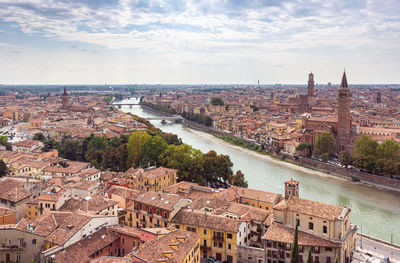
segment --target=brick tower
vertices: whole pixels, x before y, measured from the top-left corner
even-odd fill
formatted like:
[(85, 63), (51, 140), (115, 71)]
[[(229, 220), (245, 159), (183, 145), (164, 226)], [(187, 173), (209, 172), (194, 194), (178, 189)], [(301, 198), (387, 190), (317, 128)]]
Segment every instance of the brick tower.
[(350, 104), (350, 90), (347, 82), (346, 73), (344, 72), (339, 90), (338, 91), (338, 131), (337, 129), (338, 136), (338, 140), (337, 144), (338, 148), (338, 152), (343, 151), (345, 147), (348, 143), (351, 135), (351, 127)]
[(314, 104), (314, 77), (313, 73), (311, 73), (309, 74), (308, 87), (308, 92), (307, 96), (308, 110), (310, 111), (312, 107)]
[(64, 87), (64, 91), (62, 99), (62, 108), (64, 109), (68, 108), (69, 101), (66, 90), (66, 87)]

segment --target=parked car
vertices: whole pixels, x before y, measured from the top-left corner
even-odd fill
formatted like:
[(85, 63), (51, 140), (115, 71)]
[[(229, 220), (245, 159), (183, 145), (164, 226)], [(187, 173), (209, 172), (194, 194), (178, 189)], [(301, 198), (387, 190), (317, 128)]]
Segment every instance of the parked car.
[(206, 262), (209, 263), (220, 263), (218, 260), (211, 257), (207, 257)]

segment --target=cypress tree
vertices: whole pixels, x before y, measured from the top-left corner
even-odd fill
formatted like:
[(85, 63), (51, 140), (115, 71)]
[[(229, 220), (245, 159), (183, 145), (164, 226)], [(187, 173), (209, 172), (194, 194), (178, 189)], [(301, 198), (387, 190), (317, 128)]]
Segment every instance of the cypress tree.
[(290, 263), (299, 263), (299, 256), (298, 239), (298, 223), (297, 221), (296, 226), (294, 236), (293, 244), (292, 245), (290, 255)]
[(306, 263), (313, 263), (313, 260), (311, 247), (310, 246), (308, 253), (308, 255)]

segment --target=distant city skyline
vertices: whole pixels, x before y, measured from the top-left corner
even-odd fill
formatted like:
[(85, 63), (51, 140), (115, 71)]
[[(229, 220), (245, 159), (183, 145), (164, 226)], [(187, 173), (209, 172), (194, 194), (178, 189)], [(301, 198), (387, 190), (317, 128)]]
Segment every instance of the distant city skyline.
[(315, 82), (320, 84), (339, 83), (345, 67), (349, 84), (383, 84), (400, 83), (400, 2), (396, 0), (381, 1), (373, 0), (341, 1), (337, 0), (329, 1), (316, 0), (312, 1), (279, 0), (261, 1), (163, 1), (132, 1), (128, 0), (114, 1), (98, 0), (76, 1), (17, 0), (13, 1), (0, 0), (0, 84), (173, 84), (257, 84), (258, 79), (261, 84), (307, 84), (307, 73), (312, 71), (315, 75)]

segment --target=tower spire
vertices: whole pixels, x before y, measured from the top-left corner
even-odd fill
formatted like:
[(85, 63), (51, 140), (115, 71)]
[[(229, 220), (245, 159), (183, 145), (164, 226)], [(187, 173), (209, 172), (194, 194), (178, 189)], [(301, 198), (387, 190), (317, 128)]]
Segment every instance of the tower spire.
[(346, 76), (346, 72), (344, 71), (341, 83), (340, 88), (348, 88), (347, 78)]

